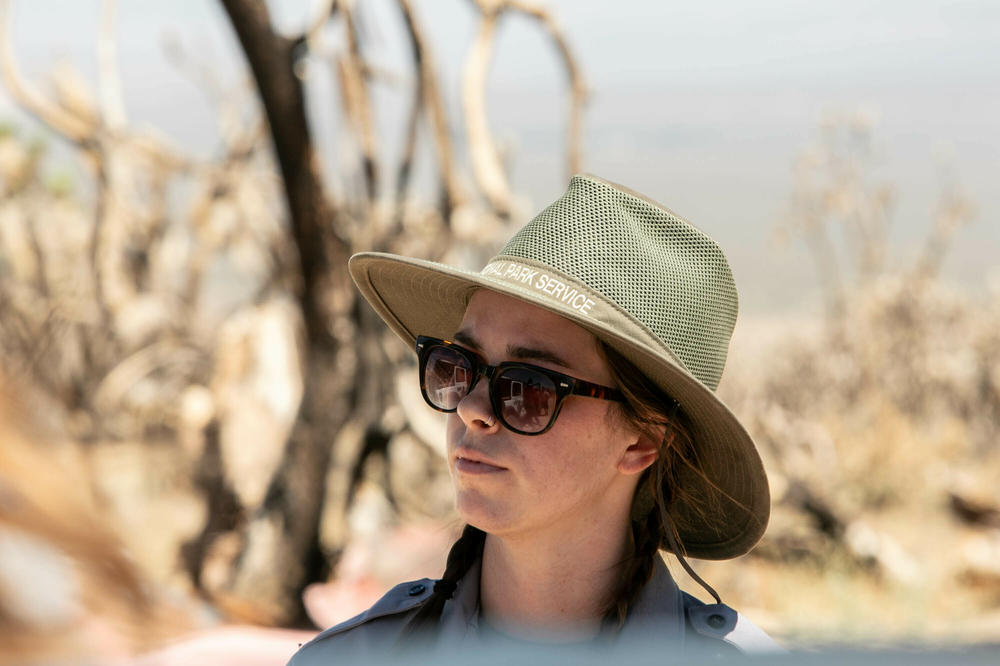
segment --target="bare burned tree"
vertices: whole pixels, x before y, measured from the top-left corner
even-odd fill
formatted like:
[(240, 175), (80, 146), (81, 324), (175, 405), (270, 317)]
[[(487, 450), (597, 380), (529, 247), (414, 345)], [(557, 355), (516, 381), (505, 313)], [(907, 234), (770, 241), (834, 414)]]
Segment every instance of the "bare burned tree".
[(350, 284), (345, 268), (350, 248), (337, 228), (343, 225), (327, 198), (320, 181), (317, 159), (306, 119), (304, 91), (294, 70), (306, 37), (289, 38), (277, 34), (272, 27), (266, 4), (245, 0), (224, 0), (225, 7), (251, 67), (266, 115), (283, 183), (300, 278), (295, 286), (305, 325), (308, 362), (304, 365), (305, 389), (297, 423), (263, 501), (260, 507), (249, 507), (246, 540), (236, 561), (226, 595), (241, 600), (257, 600), (263, 621), (300, 621), (296, 601), (304, 581), (319, 578), (324, 560), (318, 542), (319, 524), (332, 439), (358, 402), (358, 365), (353, 340), (358, 333), (353, 326), (336, 335), (329, 294), (340, 294), (341, 301), (350, 301)]
[[(356, 2), (325, 0), (299, 35), (280, 34), (262, 0), (222, 0), (247, 61), (263, 114), (247, 118), (245, 96), (234, 99), (178, 43), (170, 47), (171, 58), (198, 80), (220, 107), (222, 150), (212, 159), (196, 159), (129, 124), (117, 71), (114, 2), (106, 0), (99, 49), (101, 72), (96, 102), (77, 78), (56, 79), (52, 95), (38, 91), (20, 74), (7, 39), (0, 39), (4, 81), (15, 101), (79, 151), (95, 184), (94, 204), (70, 203), (75, 217), (92, 220), (69, 269), (54, 258), (69, 241), (50, 237), (38, 218), (22, 211), (51, 206), (52, 195), (39, 189), (40, 171), (32, 171), (17, 188), (8, 177), (1, 205), (14, 209), (29, 260), (11, 260), (0, 286), (0, 333), (5, 360), (19, 360), (53, 400), (66, 408), (80, 438), (155, 437), (179, 440), (207, 508), (205, 525), (181, 547), (181, 561), (195, 587), (232, 616), (263, 623), (288, 625), (305, 622), (300, 593), (307, 583), (322, 579), (350, 536), (345, 517), (365, 476), (376, 472), (397, 510), (405, 510), (391, 455), (401, 439), (418, 440), (393, 396), (403, 352), (371, 310), (356, 297), (346, 269), (348, 256), (358, 250), (383, 250), (452, 261), (483, 254), (505, 235), (512, 208), (510, 186), (486, 119), (485, 82), (497, 20), (507, 10), (531, 16), (551, 36), (571, 86), (569, 169), (579, 169), (580, 115), (586, 88), (565, 40), (547, 11), (524, 2), (475, 3), (482, 16), (480, 35), (464, 69), (463, 104), (472, 174), (463, 178), (431, 45), (409, 0), (397, 1), (415, 73), (401, 159), (390, 166), (380, 154), (373, 88), (382, 77), (368, 61), (368, 43)], [(308, 70), (325, 64), (337, 83), (351, 167), (323, 171), (306, 108)], [(248, 378), (273, 328), (296, 331), (284, 346), (285, 378), (270, 403), (276, 414), (264, 433), (248, 431)], [(245, 265), (246, 295), (234, 312), (213, 313), (205, 294), (220, 263)], [(418, 204), (410, 192), (421, 128), (426, 128), (440, 190), (435, 207)], [(178, 182), (188, 183), (193, 193), (183, 214), (171, 207), (167, 191)], [(342, 28), (343, 42), (331, 47), (328, 34), (334, 25)], [(329, 183), (336, 178), (348, 184), (334, 196)], [(7, 35), (7, 3), (0, 18)], [(440, 465), (419, 474), (441, 474)]]

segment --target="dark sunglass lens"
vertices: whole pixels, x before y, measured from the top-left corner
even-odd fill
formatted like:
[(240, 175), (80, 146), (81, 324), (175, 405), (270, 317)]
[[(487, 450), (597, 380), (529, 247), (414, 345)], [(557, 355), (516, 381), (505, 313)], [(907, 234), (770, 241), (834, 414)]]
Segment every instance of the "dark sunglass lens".
[(461, 354), (446, 347), (435, 347), (427, 353), (424, 371), (424, 389), (428, 400), (437, 408), (448, 411), (456, 409), (459, 402), (467, 393), (472, 379), (472, 369), (468, 359)]
[(496, 382), (495, 389), (502, 419), (513, 428), (528, 433), (539, 432), (545, 429), (549, 422), (556, 404), (557, 394), (554, 382), (544, 374), (527, 368), (508, 368), (500, 375)]

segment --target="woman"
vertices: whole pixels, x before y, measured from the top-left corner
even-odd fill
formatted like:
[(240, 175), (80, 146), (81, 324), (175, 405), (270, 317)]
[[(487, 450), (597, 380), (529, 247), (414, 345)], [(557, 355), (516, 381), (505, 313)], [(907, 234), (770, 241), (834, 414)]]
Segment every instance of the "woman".
[[(737, 311), (737, 294), (726, 259), (713, 239), (662, 206), (615, 184), (588, 176), (575, 176), (565, 194), (526, 225), (479, 274), (394, 255), (364, 253), (352, 257), (349, 270), (366, 298), (394, 331), (417, 350), (422, 394), (431, 407), (447, 413), (447, 450), (459, 514), (469, 524), (451, 550), (443, 579), (402, 583), (364, 613), (321, 634), (291, 660), (294, 665), (326, 663), (345, 650), (382, 649), (424, 636), (451, 645), (615, 642), (651, 635), (687, 644), (773, 649), (773, 642), (719, 600), (718, 595), (690, 570), (683, 555), (712, 559), (733, 558), (750, 550), (764, 532), (769, 514), (768, 482), (751, 438), (713, 392), (721, 376)], [(705, 605), (677, 589), (657, 551), (669, 549), (718, 602)]]

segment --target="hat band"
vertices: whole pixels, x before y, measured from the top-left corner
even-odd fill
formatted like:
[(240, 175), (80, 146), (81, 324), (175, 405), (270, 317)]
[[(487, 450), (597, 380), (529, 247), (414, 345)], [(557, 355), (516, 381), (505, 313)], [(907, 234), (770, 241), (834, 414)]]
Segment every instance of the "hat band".
[(552, 271), (543, 267), (509, 260), (497, 260), (491, 262), (481, 271), (482, 275), (533, 291), (563, 305), (580, 314), (595, 317), (595, 304), (601, 300), (586, 287)]
[(630, 340), (634, 343), (641, 343), (667, 357), (679, 366), (683, 365), (669, 347), (645, 326), (616, 304), (582, 283), (538, 262), (519, 258), (515, 260), (506, 258), (492, 260), (479, 274), (493, 282), (500, 282), (509, 290), (532, 295), (554, 311), (570, 317), (585, 325), (587, 321), (610, 332), (617, 332), (617, 337)]

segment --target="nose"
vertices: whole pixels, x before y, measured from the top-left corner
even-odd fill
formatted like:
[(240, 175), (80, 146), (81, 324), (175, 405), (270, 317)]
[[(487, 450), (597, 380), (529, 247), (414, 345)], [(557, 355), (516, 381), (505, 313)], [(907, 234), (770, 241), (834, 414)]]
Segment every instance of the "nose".
[(498, 420), (494, 413), (489, 397), (489, 381), (484, 377), (477, 384), (472, 391), (463, 397), (457, 405), (456, 412), (468, 429), (481, 429), (485, 431), (498, 427)]

